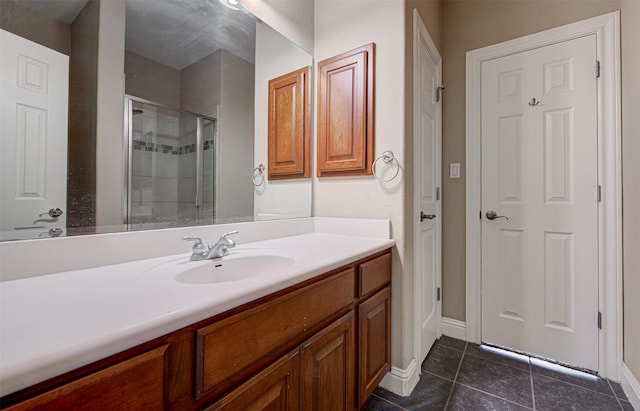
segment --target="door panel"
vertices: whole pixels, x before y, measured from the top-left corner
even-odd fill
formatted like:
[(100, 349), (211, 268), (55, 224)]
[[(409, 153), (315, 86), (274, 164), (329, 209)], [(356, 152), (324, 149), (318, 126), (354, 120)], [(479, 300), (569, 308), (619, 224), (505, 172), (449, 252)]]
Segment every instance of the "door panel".
[[(0, 240), (24, 239), (50, 235), (48, 230), (59, 229), (63, 231), (51, 233), (54, 237), (63, 234), (66, 226), (67, 145), (68, 95), (68, 56), (47, 48), (6, 31), (0, 29), (0, 73), (2, 134), (0, 139), (1, 173), (4, 182), (0, 196)], [(61, 209), (64, 213), (57, 217), (49, 216), (48, 211), (55, 208)]]
[[(597, 224), (598, 218), (597, 189), (597, 153), (596, 80), (594, 69), (596, 58), (595, 35), (581, 38), (484, 62), (482, 68), (482, 340), (594, 370), (598, 368), (598, 331), (597, 326), (598, 294)], [(507, 218), (489, 220), (485, 215), (490, 209)]]
[(427, 215), (432, 218), (417, 219), (417, 263), (416, 268), (418, 300), (417, 314), (419, 315), (419, 362), (423, 361), (439, 334), (440, 306), (436, 292), (440, 282), (440, 234), (440, 207), (437, 192), (440, 182), (440, 107), (436, 98), (437, 88), (440, 83), (440, 57), (432, 55), (427, 44), (426, 33), (420, 32), (420, 40), (417, 49), (417, 75), (415, 87), (417, 124), (414, 132), (418, 134), (415, 139), (416, 183), (419, 210), (415, 210), (418, 215)]

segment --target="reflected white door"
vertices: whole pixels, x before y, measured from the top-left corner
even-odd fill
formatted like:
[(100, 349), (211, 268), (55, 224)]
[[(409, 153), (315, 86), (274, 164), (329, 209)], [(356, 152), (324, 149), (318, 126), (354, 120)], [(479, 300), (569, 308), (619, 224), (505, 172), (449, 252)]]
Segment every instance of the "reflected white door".
[[(68, 56), (0, 29), (0, 96), (1, 100), (0, 153), (2, 179), (0, 205), (0, 240), (31, 238), (40, 236), (49, 237), (49, 229), (53, 235), (64, 234), (66, 227), (67, 141), (68, 105)], [(49, 210), (58, 208), (64, 213), (57, 217), (49, 216)]]
[[(485, 62), (482, 66), (482, 340), (593, 370), (598, 370), (598, 239), (598, 176), (597, 119), (596, 36), (592, 35)], [(507, 218), (487, 219), (489, 210)]]
[(441, 221), (439, 196), (440, 176), (440, 105), (439, 90), (441, 70), (441, 59), (427, 32), (418, 16), (414, 13), (416, 21), (416, 41), (414, 73), (414, 135), (415, 188), (414, 195), (418, 198), (415, 219), (416, 240), (415, 255), (416, 296), (417, 302), (416, 307), (418, 319), (418, 363), (423, 361), (439, 334), (441, 321), (439, 295), (440, 279), (440, 231)]

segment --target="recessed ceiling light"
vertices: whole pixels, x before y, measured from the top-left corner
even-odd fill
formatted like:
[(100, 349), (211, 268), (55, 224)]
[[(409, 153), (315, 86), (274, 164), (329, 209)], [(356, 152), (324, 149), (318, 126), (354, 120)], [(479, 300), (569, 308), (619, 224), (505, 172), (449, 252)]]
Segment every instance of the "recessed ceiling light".
[(237, 0), (219, 0), (223, 5), (231, 9), (235, 10), (239, 10), (239, 4)]

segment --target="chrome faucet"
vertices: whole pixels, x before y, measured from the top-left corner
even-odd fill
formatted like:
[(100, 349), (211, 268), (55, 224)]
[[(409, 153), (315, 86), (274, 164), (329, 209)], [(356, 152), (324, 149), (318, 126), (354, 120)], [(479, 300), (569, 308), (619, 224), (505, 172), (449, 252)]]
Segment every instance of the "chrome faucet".
[(211, 259), (220, 258), (229, 254), (229, 249), (234, 248), (236, 245), (235, 241), (228, 236), (238, 233), (238, 230), (224, 233), (216, 243), (212, 245), (205, 246), (200, 237), (182, 236), (182, 240), (195, 242), (192, 248), (192, 254), (190, 258), (191, 261), (197, 261), (207, 259)]

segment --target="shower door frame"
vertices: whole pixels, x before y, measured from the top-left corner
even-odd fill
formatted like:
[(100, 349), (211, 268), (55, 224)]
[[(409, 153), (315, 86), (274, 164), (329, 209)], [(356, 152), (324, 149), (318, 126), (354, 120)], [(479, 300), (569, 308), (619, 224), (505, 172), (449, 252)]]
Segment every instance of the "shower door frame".
[[(132, 180), (132, 165), (133, 129), (132, 125), (133, 109), (133, 102), (152, 105), (157, 107), (192, 116), (196, 118), (196, 146), (197, 150), (196, 163), (196, 198), (195, 202), (197, 210), (197, 219), (195, 225), (199, 225), (198, 220), (203, 220), (204, 216), (204, 202), (203, 198), (204, 186), (204, 119), (214, 122), (213, 146), (214, 156), (214, 164), (217, 160), (218, 146), (217, 118), (215, 118), (169, 106), (125, 93), (124, 98), (124, 156), (125, 160), (124, 165), (123, 203), (122, 205), (123, 213), (123, 223), (130, 228), (131, 224), (131, 212), (132, 202), (131, 198)], [(212, 168), (214, 187), (212, 188), (213, 206), (214, 214), (213, 218), (215, 221), (216, 185), (216, 166)]]

